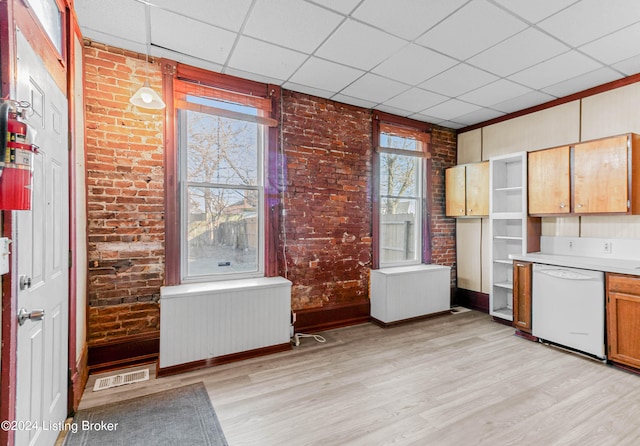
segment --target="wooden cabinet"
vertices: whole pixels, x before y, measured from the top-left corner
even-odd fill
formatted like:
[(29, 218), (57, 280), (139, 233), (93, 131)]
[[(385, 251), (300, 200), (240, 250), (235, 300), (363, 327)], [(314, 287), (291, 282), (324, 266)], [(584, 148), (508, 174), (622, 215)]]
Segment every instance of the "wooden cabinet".
[(528, 153), (528, 212), (532, 215), (555, 214), (567, 214), (571, 212), (570, 169), (570, 146), (552, 148)]
[(601, 213), (627, 213), (629, 196), (629, 164), (630, 160), (628, 135), (622, 135), (578, 144), (574, 145), (574, 168), (573, 172), (574, 190), (574, 213), (578, 214)]
[(446, 215), (452, 217), (476, 217), (487, 216), (489, 213), (489, 162), (483, 162), (456, 166), (445, 170)]
[(531, 334), (532, 322), (531, 298), (532, 284), (532, 265), (530, 262), (514, 261), (513, 266), (513, 326), (518, 329)]
[(528, 153), (529, 166), (528, 170), (529, 204), (528, 211), (530, 215), (563, 215), (568, 214), (579, 215), (602, 214), (640, 214), (640, 135), (626, 134), (561, 147)]
[(607, 298), (606, 307), (607, 320), (608, 360), (633, 367), (640, 368), (640, 277), (607, 273)]

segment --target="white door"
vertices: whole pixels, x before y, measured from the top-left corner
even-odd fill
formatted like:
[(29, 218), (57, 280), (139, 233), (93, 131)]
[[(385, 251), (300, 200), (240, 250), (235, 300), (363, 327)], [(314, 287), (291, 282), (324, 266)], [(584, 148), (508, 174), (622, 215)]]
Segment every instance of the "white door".
[(16, 445), (53, 445), (59, 433), (56, 427), (65, 420), (67, 412), (68, 322), (68, 161), (67, 100), (45, 68), (42, 62), (21, 33), (17, 30), (18, 81), (16, 99), (29, 101), (33, 108), (26, 120), (36, 132), (35, 142), (40, 151), (34, 158), (32, 211), (13, 211), (13, 251), (17, 259), (17, 274), (23, 284), (18, 286), (18, 307), (28, 311), (43, 310), (46, 316), (41, 320), (26, 320), (18, 327), (16, 420), (33, 429), (20, 429), (16, 431)]

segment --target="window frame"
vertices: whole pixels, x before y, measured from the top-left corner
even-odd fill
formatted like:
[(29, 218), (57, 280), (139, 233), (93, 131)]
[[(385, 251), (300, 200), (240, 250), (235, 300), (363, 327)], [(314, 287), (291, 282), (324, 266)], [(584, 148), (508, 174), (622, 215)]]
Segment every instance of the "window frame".
[[(372, 228), (372, 269), (378, 269), (388, 267), (413, 265), (431, 263), (431, 163), (430, 142), (431, 124), (400, 117), (374, 110), (372, 128), (373, 132), (372, 139), (374, 145), (372, 168), (373, 175), (372, 188), (373, 209)], [(421, 192), (419, 199), (421, 205), (420, 210), (416, 212), (416, 222), (421, 225), (419, 232), (421, 239), (419, 249), (415, 259), (409, 261), (381, 263), (381, 215), (382, 203), (380, 167), (381, 167), (381, 153), (397, 154), (421, 158), (421, 176), (419, 180)], [(381, 133), (388, 133), (415, 139), (421, 146), (419, 150), (407, 150), (381, 147), (380, 140)]]
[[(211, 282), (221, 280), (233, 280), (257, 276), (272, 277), (278, 275), (279, 268), (277, 263), (278, 229), (280, 223), (281, 195), (278, 166), (280, 161), (279, 140), (279, 121), (275, 118), (279, 115), (281, 90), (278, 86), (251, 81), (229, 76), (182, 64), (166, 59), (160, 59), (163, 82), (163, 98), (167, 106), (164, 112), (165, 172), (165, 285), (170, 286), (186, 283)], [(230, 98), (242, 98), (264, 110), (256, 119), (266, 125), (261, 175), (263, 179), (260, 200), (262, 204), (262, 252), (257, 262), (262, 265), (260, 272), (250, 273), (237, 273), (221, 276), (207, 276), (185, 279), (182, 264), (183, 241), (182, 228), (184, 223), (180, 203), (181, 196), (179, 151), (178, 112), (181, 99), (185, 92), (185, 86), (196, 95), (201, 91), (213, 88), (227, 93)]]

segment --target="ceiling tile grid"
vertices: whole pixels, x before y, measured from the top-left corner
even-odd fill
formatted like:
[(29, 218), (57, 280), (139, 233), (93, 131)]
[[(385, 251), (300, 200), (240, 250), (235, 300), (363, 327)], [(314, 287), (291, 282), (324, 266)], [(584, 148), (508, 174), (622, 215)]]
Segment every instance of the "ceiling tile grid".
[(374, 108), (454, 128), (460, 128), (540, 104), (640, 72), (640, 2), (633, 0), (451, 0), (444, 1), (389, 0), (192, 0), (185, 2), (170, 0), (74, 0), (83, 37), (128, 49), (258, 81), (274, 83), (289, 89), (363, 107)]

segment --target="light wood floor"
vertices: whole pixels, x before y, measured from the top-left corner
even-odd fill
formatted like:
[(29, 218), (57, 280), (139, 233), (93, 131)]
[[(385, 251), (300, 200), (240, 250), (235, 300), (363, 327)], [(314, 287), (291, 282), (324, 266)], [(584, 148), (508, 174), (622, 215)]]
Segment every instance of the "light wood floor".
[(200, 381), (204, 382), (230, 445), (422, 445), (518, 445), (522, 446), (551, 445), (640, 445), (640, 377), (565, 351), (517, 338), (512, 328), (495, 323), (485, 314), (471, 311), (386, 329), (367, 324), (325, 332), (327, 343), (319, 344), (312, 339), (303, 339), (300, 346), (291, 351), (207, 369), (96, 392), (91, 391), (96, 376), (90, 378), (80, 408), (126, 399)]

